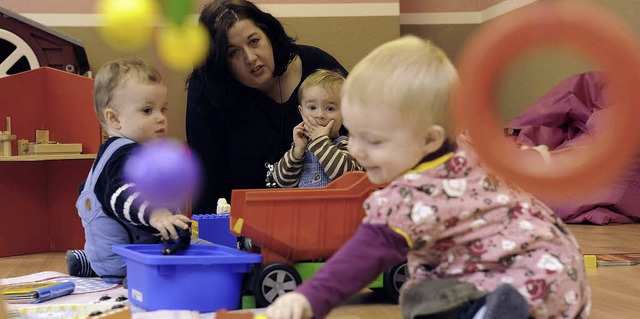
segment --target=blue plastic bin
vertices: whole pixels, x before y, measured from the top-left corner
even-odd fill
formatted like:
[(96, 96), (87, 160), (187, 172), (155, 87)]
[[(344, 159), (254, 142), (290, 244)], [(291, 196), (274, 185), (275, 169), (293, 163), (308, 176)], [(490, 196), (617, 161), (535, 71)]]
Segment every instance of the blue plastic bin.
[(195, 228), (193, 233), (197, 232), (197, 237), (208, 241), (212, 243), (222, 245), (233, 248), (236, 248), (237, 244), (237, 237), (230, 232), (230, 219), (229, 215), (205, 214), (198, 215), (193, 215), (192, 218), (197, 224), (191, 226)]
[(147, 244), (145, 245), (113, 245), (113, 251), (123, 257), (127, 266), (128, 295), (131, 302), (149, 311), (164, 309), (175, 310), (196, 310), (202, 312), (212, 312), (221, 309), (238, 309), (240, 305), (242, 289), (242, 274), (249, 271), (254, 263), (261, 263), (262, 255), (245, 252), (219, 245), (192, 245), (186, 250), (180, 251), (173, 255), (161, 255), (162, 245)]

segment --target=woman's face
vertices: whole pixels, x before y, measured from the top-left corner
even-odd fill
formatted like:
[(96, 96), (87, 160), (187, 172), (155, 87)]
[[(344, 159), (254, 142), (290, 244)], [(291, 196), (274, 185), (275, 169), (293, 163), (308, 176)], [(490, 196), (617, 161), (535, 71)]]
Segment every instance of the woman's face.
[(246, 86), (257, 89), (261, 91), (267, 91), (270, 81), (273, 77), (273, 73), (275, 68), (272, 45), (266, 34), (259, 28), (255, 24), (252, 20), (247, 19), (236, 22), (227, 32), (227, 40), (228, 38), (226, 58), (228, 66), (233, 77)]

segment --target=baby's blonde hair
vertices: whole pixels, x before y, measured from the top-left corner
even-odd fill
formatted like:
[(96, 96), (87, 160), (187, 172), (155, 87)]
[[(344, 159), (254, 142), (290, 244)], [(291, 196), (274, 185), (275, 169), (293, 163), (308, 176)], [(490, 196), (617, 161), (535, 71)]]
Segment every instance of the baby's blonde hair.
[(106, 63), (98, 71), (94, 83), (94, 101), (95, 111), (102, 127), (105, 131), (107, 127), (106, 120), (104, 116), (104, 112), (110, 105), (112, 101), (114, 92), (118, 87), (124, 84), (127, 80), (134, 79), (140, 83), (151, 84), (162, 84), (163, 80), (159, 72), (149, 64), (142, 60), (137, 58), (125, 59), (116, 60)]
[(344, 76), (340, 72), (324, 69), (318, 69), (307, 77), (301, 84), (298, 93), (298, 100), (301, 105), (304, 97), (304, 91), (308, 88), (316, 85), (320, 85), (328, 92), (332, 92), (340, 96), (342, 86), (345, 80)]
[(449, 119), (449, 108), (452, 101), (452, 92), (459, 79), (455, 68), (443, 51), (432, 43), (414, 36), (405, 36), (386, 43), (375, 49), (356, 65), (347, 78), (343, 87), (342, 96), (343, 105), (357, 105), (361, 107), (387, 107), (396, 108), (404, 122), (415, 127), (426, 127), (430, 125), (439, 125), (443, 127), (449, 140), (455, 140), (455, 131)]

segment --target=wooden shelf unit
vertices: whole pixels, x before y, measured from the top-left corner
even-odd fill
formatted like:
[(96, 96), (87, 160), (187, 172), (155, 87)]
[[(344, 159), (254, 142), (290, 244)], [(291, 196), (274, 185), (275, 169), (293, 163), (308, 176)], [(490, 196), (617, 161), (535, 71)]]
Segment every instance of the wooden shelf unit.
[(18, 156), (4, 157), (0, 157), (0, 162), (35, 162), (40, 161), (63, 160), (88, 159), (95, 159), (97, 154), (72, 154), (70, 155), (32, 155)]
[(13, 134), (19, 139), (35, 141), (35, 129), (49, 129), (51, 140), (63, 143), (81, 143), (85, 154), (17, 156), (17, 143), (12, 144), (12, 157), (0, 157), (0, 252), (0, 257), (51, 251), (64, 251), (68, 249), (82, 249), (84, 242), (84, 232), (75, 207), (79, 186), (86, 177), (101, 143), (101, 131), (93, 108), (93, 79), (47, 67), (37, 69), (0, 78), (0, 119), (11, 117)]

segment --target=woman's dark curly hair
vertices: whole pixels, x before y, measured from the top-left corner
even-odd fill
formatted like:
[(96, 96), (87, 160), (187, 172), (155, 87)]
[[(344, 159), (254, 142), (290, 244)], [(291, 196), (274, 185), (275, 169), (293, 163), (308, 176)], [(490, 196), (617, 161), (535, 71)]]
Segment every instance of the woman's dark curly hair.
[(187, 80), (187, 86), (194, 79), (200, 80), (201, 85), (197, 93), (199, 98), (204, 98), (215, 104), (222, 105), (233, 102), (243, 85), (233, 78), (229, 70), (227, 62), (227, 31), (237, 22), (243, 20), (250, 20), (267, 35), (272, 45), (275, 65), (273, 77), (283, 75), (292, 60), (298, 55), (299, 51), (294, 38), (287, 35), (282, 24), (272, 15), (261, 10), (254, 4), (245, 0), (213, 0), (202, 7), (199, 21), (208, 31), (211, 39), (210, 52), (204, 64), (193, 70)]

